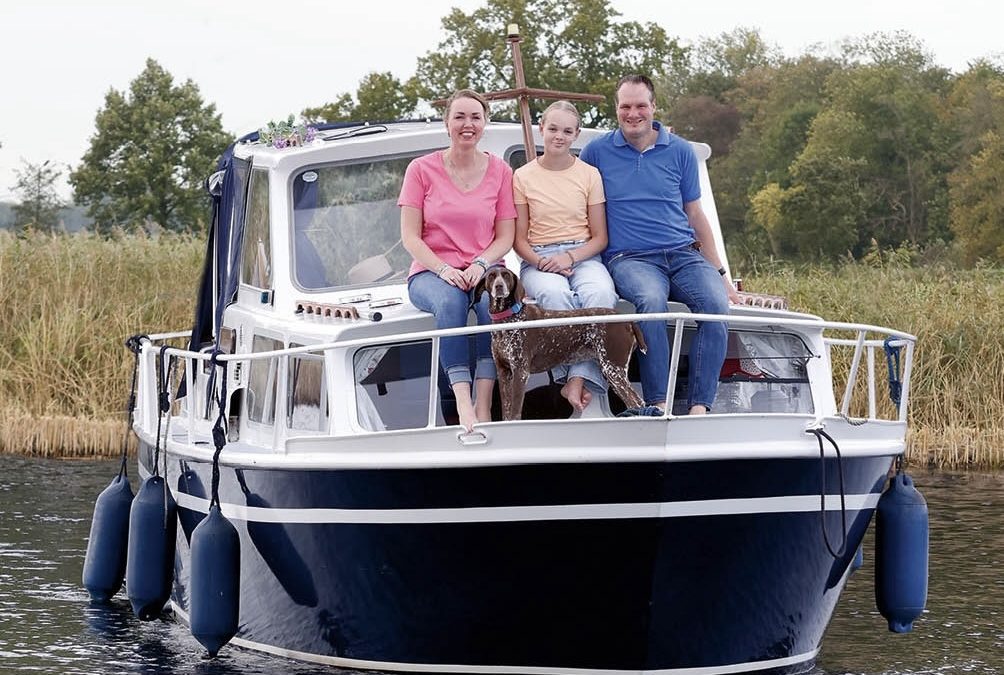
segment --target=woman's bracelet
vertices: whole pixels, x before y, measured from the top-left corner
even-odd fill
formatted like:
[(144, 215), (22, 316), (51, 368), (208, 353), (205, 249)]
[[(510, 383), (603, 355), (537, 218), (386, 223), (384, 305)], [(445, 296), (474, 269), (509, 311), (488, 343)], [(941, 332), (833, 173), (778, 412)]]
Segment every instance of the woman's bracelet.
[(444, 272), (452, 267), (447, 262), (443, 262), (437, 269), (437, 276), (442, 278)]

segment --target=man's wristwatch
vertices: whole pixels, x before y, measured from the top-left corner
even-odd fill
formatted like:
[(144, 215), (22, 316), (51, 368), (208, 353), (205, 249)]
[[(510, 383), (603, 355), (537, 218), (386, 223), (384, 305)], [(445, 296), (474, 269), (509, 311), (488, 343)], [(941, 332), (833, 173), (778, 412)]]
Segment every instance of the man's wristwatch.
[(721, 267), (717, 270), (720, 275), (724, 277), (727, 273), (726, 269), (723, 267)]

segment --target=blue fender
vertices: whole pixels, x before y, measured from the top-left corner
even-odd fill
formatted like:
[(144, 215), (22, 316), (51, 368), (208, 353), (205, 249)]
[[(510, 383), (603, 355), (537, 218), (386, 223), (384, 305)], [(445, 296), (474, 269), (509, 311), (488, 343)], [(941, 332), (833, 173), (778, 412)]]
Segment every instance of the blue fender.
[(122, 586), (126, 570), (130, 509), (134, 496), (128, 479), (123, 475), (118, 475), (111, 482), (96, 498), (82, 575), (82, 583), (89, 593), (93, 601), (102, 603), (110, 600)]
[(152, 475), (143, 482), (132, 504), (129, 523), (129, 540), (126, 573), (127, 594), (135, 615), (142, 620), (150, 620), (159, 616), (170, 595), (173, 578), (177, 527), (176, 504), (169, 492), (165, 504), (164, 477)]
[(218, 505), (212, 504), (209, 513), (193, 531), (191, 539), (191, 571), (190, 628), (193, 635), (207, 650), (210, 656), (215, 657), (220, 649), (237, 633), (238, 625), (240, 594), (240, 539), (237, 530), (221, 512)]
[(904, 634), (912, 630), (914, 621), (923, 611), (926, 604), (928, 581), (928, 552), (929, 538), (927, 505), (922, 495), (915, 489), (913, 479), (902, 472), (892, 477), (878, 504), (876, 514), (875, 589), (876, 603), (881, 615), (887, 619), (890, 631)]

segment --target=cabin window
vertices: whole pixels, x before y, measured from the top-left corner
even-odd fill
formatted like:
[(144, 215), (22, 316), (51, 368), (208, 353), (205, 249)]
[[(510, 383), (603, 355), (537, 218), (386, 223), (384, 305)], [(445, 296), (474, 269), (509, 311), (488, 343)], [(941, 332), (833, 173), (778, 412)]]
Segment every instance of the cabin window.
[(266, 170), (255, 168), (251, 173), (242, 248), (241, 277), (242, 283), (260, 289), (270, 289), (272, 284), (271, 252), (270, 241), (270, 212), (268, 188), (268, 175)]
[(354, 370), (358, 420), (362, 427), (371, 431), (377, 431), (426, 427), (428, 422), (432, 347), (431, 340), (411, 343), (363, 348), (356, 352), (354, 359)]
[(405, 171), (414, 155), (396, 158), (331, 166), (314, 167), (297, 172), (292, 178), (293, 228), (293, 266), (295, 283), (305, 290), (405, 280), (412, 257), (404, 250), (400, 240), (400, 211), (397, 202)]
[(290, 356), (289, 361), (287, 396), (287, 426), (294, 430), (318, 432), (326, 430), (329, 413), (325, 379), (324, 358), (322, 354), (302, 354)]
[(717, 413), (810, 413), (814, 410), (806, 365), (813, 355), (802, 339), (793, 334), (750, 331), (730, 331), (726, 359), (721, 372), (718, 391), (713, 410)]
[[(251, 361), (249, 371), (248, 396), (248, 419), (253, 422), (271, 425), (275, 422), (275, 406), (278, 376), (279, 359), (274, 357), (265, 359), (258, 359)], [(283, 349), (283, 343), (275, 339), (255, 334), (253, 341), (252, 349), (253, 353), (257, 353)]]

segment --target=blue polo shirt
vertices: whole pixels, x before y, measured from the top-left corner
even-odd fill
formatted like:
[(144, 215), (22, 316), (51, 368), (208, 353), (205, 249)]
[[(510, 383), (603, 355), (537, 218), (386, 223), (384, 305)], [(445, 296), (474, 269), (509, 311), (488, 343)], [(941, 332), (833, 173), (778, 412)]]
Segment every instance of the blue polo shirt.
[(605, 261), (619, 252), (683, 248), (697, 239), (683, 208), (684, 204), (701, 198), (697, 157), (688, 141), (666, 131), (659, 122), (652, 121), (658, 134), (654, 145), (643, 152), (636, 150), (624, 137), (620, 128), (593, 140), (581, 151), (580, 158), (598, 169), (601, 174), (606, 198), (606, 210), (609, 244), (603, 255)]

